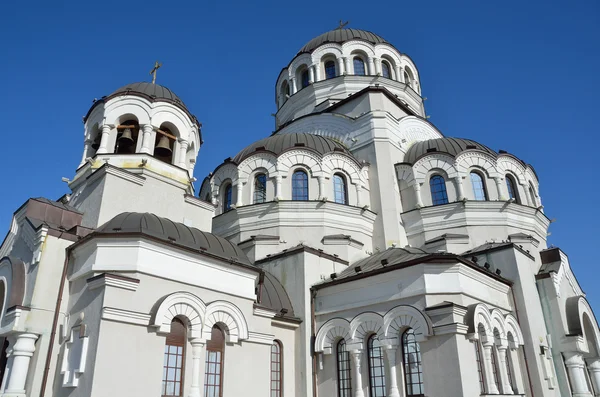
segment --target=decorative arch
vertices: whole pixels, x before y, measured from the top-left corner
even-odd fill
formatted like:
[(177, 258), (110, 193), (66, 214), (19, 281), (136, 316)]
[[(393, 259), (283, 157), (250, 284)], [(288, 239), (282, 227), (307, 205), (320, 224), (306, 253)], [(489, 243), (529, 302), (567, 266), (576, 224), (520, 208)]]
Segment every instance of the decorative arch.
[(350, 336), (353, 342), (358, 343), (363, 343), (368, 335), (375, 333), (381, 341), (384, 339), (383, 324), (383, 317), (375, 312), (364, 312), (355, 317), (350, 323)]
[(273, 154), (267, 153), (258, 153), (252, 155), (241, 162), (238, 166), (238, 175), (240, 180), (245, 184), (248, 180), (249, 176), (253, 173), (258, 169), (264, 169), (268, 177), (272, 177), (276, 174), (276, 170), (277, 158)]
[(468, 333), (473, 334), (475, 339), (479, 339), (478, 332), (478, 327), (480, 323), (483, 327), (487, 338), (491, 338), (493, 335), (492, 320), (489, 309), (483, 303), (479, 303), (474, 305), (469, 306), (465, 320), (468, 327)]
[(411, 165), (407, 164), (401, 164), (396, 164), (395, 167), (396, 172), (398, 181), (402, 180), (406, 182), (408, 187), (409, 186), (413, 186), (415, 182), (415, 178), (413, 173), (413, 169)]
[(203, 301), (194, 294), (187, 292), (175, 292), (163, 298), (159, 301), (159, 305), (151, 321), (151, 326), (157, 328), (157, 333), (167, 335), (170, 331), (172, 319), (176, 317), (185, 317), (188, 321), (189, 332), (188, 333), (188, 338), (200, 338), (202, 335), (202, 324), (207, 308)]
[(395, 338), (399, 338), (402, 333), (408, 328), (412, 328), (414, 331), (416, 339), (419, 342), (423, 341), (433, 334), (432, 324), (429, 318), (419, 310), (411, 306), (406, 305), (402, 305), (394, 308), (387, 312), (384, 316), (383, 327), (383, 331), (385, 338), (390, 339)]
[(277, 169), (283, 176), (287, 176), (291, 168), (292, 168), (298, 165), (304, 165), (314, 176), (318, 176), (322, 172), (321, 159), (316, 153), (308, 150), (290, 150), (279, 156), (277, 160)]
[(349, 177), (351, 184), (365, 184), (361, 177), (361, 171), (354, 160), (348, 157), (348, 156), (336, 153), (330, 153), (323, 156), (322, 163), (322, 168), (327, 177), (331, 177), (335, 170), (342, 170)]
[(491, 323), (492, 335), (495, 335), (495, 330), (497, 330), (499, 335), (500, 341), (498, 341), (502, 347), (506, 345), (507, 332), (506, 332), (505, 319), (500, 310), (494, 307), (490, 314)]
[(151, 117), (151, 107), (149, 102), (141, 97), (130, 96), (125, 99), (112, 99), (105, 103), (104, 114), (104, 123), (108, 124), (117, 125), (120, 117), (126, 114), (130, 114), (136, 117), (140, 124), (149, 124)]
[(187, 117), (182, 113), (173, 112), (171, 107), (167, 108), (164, 108), (154, 112), (151, 120), (152, 124), (159, 127), (164, 124), (167, 124), (174, 134), (179, 138), (189, 141), (189, 132), (191, 128), (191, 124), (187, 121)]
[(413, 170), (416, 182), (423, 184), (428, 181), (428, 175), (430, 171), (436, 169), (443, 170), (449, 179), (452, 179), (458, 176), (458, 172), (454, 164), (454, 159), (450, 155), (439, 153), (433, 153), (427, 155), (416, 161), (413, 166)]
[(512, 174), (520, 185), (526, 185), (525, 168), (520, 162), (513, 157), (508, 155), (501, 155), (497, 160), (497, 168), (500, 173), (505, 174), (509, 173)]
[(227, 342), (232, 343), (237, 343), (238, 341), (248, 339), (248, 326), (245, 317), (239, 308), (232, 303), (225, 301), (215, 301), (208, 305), (206, 312), (205, 322), (203, 330), (203, 339), (209, 339), (214, 325), (220, 325), (223, 327), (227, 337)]
[(519, 325), (515, 317), (511, 314), (507, 314), (504, 319), (505, 326), (507, 337), (509, 333), (512, 335), (515, 346), (510, 346), (511, 348), (515, 348), (521, 345), (524, 345), (524, 339)]
[(345, 342), (350, 342), (350, 324), (346, 319), (340, 318), (335, 318), (328, 321), (320, 327), (315, 339), (315, 352), (322, 352), (325, 354), (330, 354), (333, 352), (335, 344), (341, 339), (347, 340)]
[(14, 306), (23, 306), (26, 290), (26, 267), (23, 261), (17, 258), (11, 256), (7, 256), (0, 259), (0, 282), (3, 283), (4, 289), (4, 294), (0, 298), (2, 299), (0, 307), (0, 318), (3, 318), (5, 310)]
[[(373, 46), (363, 41), (357, 40), (352, 40), (346, 42), (342, 44), (342, 51), (347, 58), (358, 53), (363, 53), (360, 55), (364, 55), (374, 57), (375, 53)], [(365, 58), (365, 62), (367, 61)]]
[[(590, 340), (594, 342), (597, 349), (600, 348), (600, 334), (597, 321), (589, 304), (586, 298), (582, 296), (575, 296), (566, 299), (566, 314), (568, 330), (568, 334), (578, 335), (583, 337), (586, 342)], [(588, 317), (593, 335), (586, 335), (586, 331), (584, 325), (584, 316)]]
[(463, 176), (468, 174), (471, 168), (478, 168), (484, 172), (488, 178), (494, 178), (499, 176), (497, 169), (496, 160), (495, 158), (487, 154), (477, 150), (469, 150), (458, 155), (455, 160), (456, 168)]
[[(291, 64), (287, 67), (288, 73), (288, 79), (295, 78), (298, 68), (304, 65), (304, 66), (309, 67), (312, 63), (311, 54), (305, 53), (298, 56), (292, 60)], [(299, 87), (299, 83), (300, 82), (296, 81), (297, 87)]]
[(223, 164), (215, 170), (211, 183), (213, 187), (212, 188), (213, 198), (219, 195), (220, 186), (227, 180), (231, 180), (233, 184), (237, 183), (238, 179), (238, 168), (234, 163), (230, 162)]
[(407, 150), (414, 142), (432, 139), (442, 138), (443, 134), (429, 122), (415, 116), (405, 116), (400, 119), (398, 125), (400, 136), (406, 141), (403, 148)]

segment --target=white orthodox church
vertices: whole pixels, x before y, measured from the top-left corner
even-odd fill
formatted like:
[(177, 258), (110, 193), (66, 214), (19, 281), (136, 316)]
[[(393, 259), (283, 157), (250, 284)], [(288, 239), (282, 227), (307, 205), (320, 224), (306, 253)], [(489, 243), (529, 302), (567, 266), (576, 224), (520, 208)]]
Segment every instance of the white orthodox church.
[(546, 245), (550, 220), (544, 213), (535, 168), (505, 150), (496, 151), (473, 140), (447, 137), (427, 120), (416, 63), (381, 37), (368, 31), (338, 28), (310, 40), (281, 71), (275, 83), (276, 131), (245, 148), (232, 148), (232, 155), (204, 179), (199, 192), (194, 192), (194, 169), (203, 140), (200, 123), (180, 98), (167, 88), (153, 83), (131, 83), (96, 101), (85, 117), (85, 140), (81, 162), (68, 182), (69, 192), (59, 199), (31, 198), (16, 210), (0, 251), (0, 341), (1, 397), (160, 397), (164, 396), (207, 397), (441, 397), (511, 395), (535, 397), (600, 396), (600, 335), (597, 322), (564, 252)]

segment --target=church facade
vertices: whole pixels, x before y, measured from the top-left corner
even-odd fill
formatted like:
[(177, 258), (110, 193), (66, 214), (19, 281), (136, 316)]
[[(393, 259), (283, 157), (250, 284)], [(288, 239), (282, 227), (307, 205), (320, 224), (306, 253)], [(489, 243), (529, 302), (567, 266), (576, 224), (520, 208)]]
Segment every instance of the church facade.
[(196, 193), (194, 171), (203, 140), (201, 124), (175, 93), (155, 83), (131, 83), (94, 102), (84, 119), (84, 153), (64, 196), (58, 199), (31, 198), (15, 211), (10, 228), (0, 248), (1, 397), (157, 396), (214, 397), (246, 396), (297, 397), (523, 396), (582, 397), (600, 396), (600, 335), (597, 321), (563, 250), (546, 245), (550, 220), (544, 213), (537, 174), (530, 164), (504, 150), (497, 151), (470, 139), (446, 137), (427, 119), (418, 70), (412, 59), (375, 33), (341, 27), (310, 40), (281, 72), (275, 82), (276, 130), (228, 158), (204, 179)]

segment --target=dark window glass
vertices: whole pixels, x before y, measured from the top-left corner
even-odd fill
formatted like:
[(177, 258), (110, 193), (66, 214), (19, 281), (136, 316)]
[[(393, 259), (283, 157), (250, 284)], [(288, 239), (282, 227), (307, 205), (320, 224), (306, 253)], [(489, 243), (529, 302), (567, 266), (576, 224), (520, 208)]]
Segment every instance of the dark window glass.
[(176, 318), (172, 320), (170, 332), (166, 338), (164, 357), (161, 396), (183, 396), (183, 376), (186, 335), (186, 328), (183, 322)]
[(480, 341), (475, 339), (474, 344), (476, 359), (480, 389), (481, 394), (484, 394), (485, 390), (485, 387), (483, 373), (483, 364), (481, 356), (481, 352)]
[(333, 178), (334, 182), (334, 202), (342, 204), (347, 204), (347, 188), (344, 176), (340, 174), (335, 174)]
[(533, 206), (537, 206), (536, 199), (533, 187), (530, 183), (529, 190), (529, 192), (532, 205)]
[(355, 57), (353, 60), (354, 72), (355, 75), (365, 75), (365, 64), (363, 60), (359, 57)]
[(432, 199), (432, 205), (438, 205), (447, 204), (448, 200), (445, 181), (443, 177), (439, 175), (431, 176), (430, 183), (430, 188)]
[(405, 71), (404, 72), (404, 80), (405, 84), (409, 85), (409, 87), (411, 83), (411, 79), (409, 74)]
[(369, 373), (370, 393), (370, 397), (386, 397), (385, 372), (382, 350), (380, 346), (380, 343), (376, 335), (372, 335), (368, 340), (368, 355)]
[(298, 170), (294, 172), (292, 179), (292, 200), (308, 200), (308, 177), (307, 173), (301, 170)]
[(473, 190), (474, 198), (476, 200), (483, 201), (487, 200), (487, 196), (482, 176), (476, 172), (470, 172), (470, 178)]
[(206, 350), (205, 375), (205, 384), (204, 397), (222, 397), (222, 386), (225, 338), (223, 332), (216, 324), (212, 329), (210, 341), (207, 341)]
[(382, 70), (382, 76), (387, 78), (391, 78), (391, 73), (389, 64), (387, 62), (383, 61), (381, 64)]
[(406, 396), (424, 396), (423, 377), (420, 349), (419, 345), (415, 337), (414, 330), (410, 328), (404, 332), (402, 340), (404, 370), (405, 380)]
[(271, 347), (271, 397), (282, 397), (282, 351), (281, 344), (276, 340)]
[(301, 83), (303, 89), (309, 85), (309, 74), (308, 70), (306, 70), (302, 73), (301, 78)]
[(518, 203), (517, 191), (516, 186), (512, 177), (508, 175), (505, 177), (508, 193), (510, 199), (515, 199)]
[(326, 79), (330, 79), (336, 77), (336, 71), (335, 62), (333, 61), (327, 61), (325, 64), (325, 71)]
[(492, 346), (491, 357), (492, 364), (493, 378), (495, 384), (498, 390), (500, 390), (499, 379), (498, 371), (499, 373), (499, 371), (497, 363), (497, 357), (496, 359), (497, 352), (494, 346)]
[(223, 212), (227, 212), (227, 211), (231, 210), (232, 198), (232, 186), (230, 183), (225, 189), (224, 193)]
[(264, 203), (266, 200), (266, 183), (267, 179), (265, 174), (257, 174), (254, 180), (254, 198), (253, 203)]
[(338, 382), (338, 397), (352, 397), (351, 373), (349, 352), (346, 349), (346, 343), (343, 339), (338, 342), (337, 347), (337, 360)]

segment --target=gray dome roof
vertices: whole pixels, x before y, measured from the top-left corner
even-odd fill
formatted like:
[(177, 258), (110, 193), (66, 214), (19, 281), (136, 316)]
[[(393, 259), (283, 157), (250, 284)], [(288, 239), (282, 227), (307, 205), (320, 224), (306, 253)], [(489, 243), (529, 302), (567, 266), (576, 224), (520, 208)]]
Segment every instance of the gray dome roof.
[(193, 228), (150, 213), (140, 213), (126, 212), (118, 215), (99, 227), (92, 235), (94, 236), (101, 235), (122, 236), (142, 234), (166, 243), (201, 252), (228, 261), (232, 260), (240, 264), (251, 265), (250, 261), (241, 249), (227, 240), (210, 233)]
[(473, 140), (457, 138), (436, 138), (438, 139), (433, 139), (414, 143), (408, 150), (404, 158), (404, 162), (413, 164), (423, 156), (431, 152), (439, 152), (455, 156), (464, 151), (473, 149), (485, 152), (493, 156), (497, 156), (497, 153), (488, 147)]
[(163, 99), (176, 102), (183, 104), (181, 100), (176, 94), (166, 87), (156, 84), (145, 82), (134, 83), (128, 84), (114, 91), (110, 96), (121, 94), (140, 94), (145, 95), (151, 97), (155, 99)]
[[(337, 277), (339, 279), (346, 278), (357, 274), (356, 268), (360, 266), (360, 273), (367, 273), (382, 268), (385, 266), (390, 266), (413, 260), (416, 260), (432, 254), (420, 248), (406, 247), (404, 248), (389, 248), (384, 251), (377, 254), (374, 254), (356, 262), (344, 269)], [(383, 259), (385, 264), (381, 264)]]
[(336, 151), (342, 152), (354, 158), (343, 144), (323, 136), (306, 133), (290, 133), (288, 134), (279, 134), (257, 141), (243, 149), (232, 159), (237, 164), (238, 164), (256, 151), (267, 151), (277, 155), (282, 153), (289, 149), (298, 148), (310, 149), (321, 155)]
[(294, 317), (294, 313), (291, 301), (283, 286), (275, 276), (264, 270), (264, 279), (260, 293), (260, 304), (273, 310), (279, 313), (284, 309), (286, 310), (285, 317)]
[(335, 29), (317, 36), (308, 42), (298, 53), (302, 53), (311, 52), (323, 44), (328, 43), (343, 43), (352, 40), (362, 40), (374, 44), (389, 43), (381, 37), (371, 32), (363, 30), (353, 29)]

